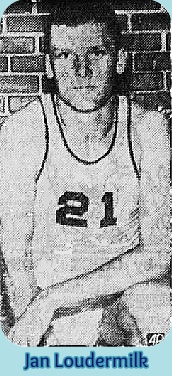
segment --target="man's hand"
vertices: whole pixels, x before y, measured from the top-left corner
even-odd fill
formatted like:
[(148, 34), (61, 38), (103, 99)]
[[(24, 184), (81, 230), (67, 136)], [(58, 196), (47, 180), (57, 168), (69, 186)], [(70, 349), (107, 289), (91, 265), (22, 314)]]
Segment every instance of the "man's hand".
[(5, 282), (7, 286), (10, 301), (10, 305), (13, 310), (16, 319), (18, 318), (25, 312), (28, 305), (31, 301), (33, 297), (37, 295), (37, 285), (34, 276), (33, 270), (29, 270), (32, 268), (26, 268), (26, 261), (28, 264), (28, 260), (24, 257), (23, 258), (15, 257), (8, 260), (8, 270)]
[[(50, 322), (53, 315), (54, 309), (54, 302), (51, 296), (44, 298), (38, 298), (29, 306), (24, 314), (19, 318), (14, 326), (9, 333), (8, 339), (18, 345), (23, 346), (37, 346), (42, 336), (45, 332)], [(56, 300), (56, 306), (57, 304), (57, 298)]]
[[(80, 292), (77, 296), (76, 289), (74, 293), (69, 293), (68, 289), (65, 284), (64, 286), (58, 285), (58, 286), (46, 289), (46, 291), (41, 291), (38, 297), (36, 297), (32, 303), (27, 307), (26, 312), (21, 315), (21, 317), (17, 319), (16, 323), (10, 332), (8, 338), (13, 342), (19, 345), (24, 346), (37, 346), (39, 343), (42, 337), (46, 332), (52, 320), (58, 318), (58, 311), (59, 313), (59, 317), (64, 315), (64, 311), (68, 316), (68, 314), (72, 315), (78, 312), (81, 312), (84, 307), (87, 309), (88, 304), (83, 295)], [(73, 283), (76, 284), (76, 280), (74, 278)]]

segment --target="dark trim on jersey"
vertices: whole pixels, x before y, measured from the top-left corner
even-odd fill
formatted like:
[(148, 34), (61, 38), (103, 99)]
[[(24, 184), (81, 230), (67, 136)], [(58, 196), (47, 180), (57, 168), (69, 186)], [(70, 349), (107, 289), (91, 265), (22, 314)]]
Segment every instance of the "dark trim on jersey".
[(35, 179), (36, 184), (37, 183), (39, 179), (41, 174), (42, 174), (44, 167), (44, 166), (46, 162), (49, 150), (49, 131), (47, 119), (44, 108), (41, 98), (42, 97), (38, 97), (39, 102), (40, 102), (44, 118), (45, 133), (45, 137), (46, 145), (44, 156), (41, 167)]
[(66, 139), (61, 125), (60, 120), (57, 113), (56, 106), (54, 98), (54, 95), (51, 95), (51, 99), (53, 104), (54, 109), (54, 113), (56, 118), (57, 123), (58, 123), (61, 136), (63, 142), (67, 150), (71, 155), (71, 156), (79, 162), (85, 165), (91, 165), (96, 164), (107, 156), (112, 150), (115, 144), (117, 133), (118, 115), (118, 104), (116, 107), (116, 112), (115, 127), (115, 131), (112, 137), (111, 145), (110, 146), (106, 153), (97, 159), (93, 161), (88, 161), (81, 158), (76, 155), (69, 146)]
[[(98, 163), (101, 159), (105, 158), (111, 151), (113, 147), (115, 144), (117, 134), (118, 114), (118, 104), (116, 107), (116, 113), (115, 132), (112, 138), (112, 141), (110, 147), (105, 154), (96, 160), (94, 161), (87, 161), (80, 158), (70, 149), (65, 138), (64, 133), (59, 120), (58, 117), (57, 113), (53, 94), (51, 94), (51, 98), (53, 105), (54, 110), (54, 114), (58, 123), (62, 139), (67, 150), (72, 156), (74, 158), (80, 162), (86, 165), (90, 165)], [(131, 126), (132, 120), (132, 112), (131, 101), (130, 96), (127, 96), (127, 135), (128, 139), (129, 151), (132, 162), (137, 178), (140, 180), (141, 175), (141, 171), (137, 167), (132, 146)], [(37, 183), (43, 171), (47, 158), (49, 150), (49, 131), (47, 119), (41, 97), (37, 97), (40, 102), (43, 113), (44, 119), (45, 132), (46, 148), (44, 155), (44, 156), (41, 167), (36, 177), (35, 182)]]
[(134, 154), (132, 146), (132, 137), (131, 133), (132, 117), (132, 109), (130, 96), (128, 94), (127, 99), (127, 135), (128, 139), (129, 151), (132, 162), (134, 169), (135, 172), (138, 179), (140, 180), (141, 176), (141, 172), (140, 169), (137, 168), (137, 165), (134, 156)]

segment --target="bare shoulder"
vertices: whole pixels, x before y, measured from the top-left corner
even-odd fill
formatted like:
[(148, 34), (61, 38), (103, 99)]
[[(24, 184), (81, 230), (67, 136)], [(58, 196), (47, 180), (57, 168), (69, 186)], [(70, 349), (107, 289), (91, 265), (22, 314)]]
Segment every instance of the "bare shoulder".
[(140, 140), (144, 145), (148, 145), (150, 146), (156, 143), (156, 147), (164, 138), (168, 137), (168, 120), (167, 118), (162, 112), (156, 111), (147, 110), (135, 103), (132, 103), (132, 123), (134, 130), (137, 134)]
[[(42, 127), (41, 123), (42, 119), (42, 110), (40, 101), (36, 98), (35, 100), (22, 109), (13, 114), (11, 114), (8, 118), (3, 124), (1, 130), (1, 137), (5, 138), (5, 136), (11, 137), (13, 138), (13, 142), (17, 142), (17, 140), (27, 138), (29, 135), (29, 139), (30, 139), (32, 134), (39, 134), (39, 132), (41, 136), (42, 131)], [(6, 141), (10, 141), (8, 138)]]
[(12, 164), (12, 158), (17, 161), (23, 163), (29, 163), (32, 167), (32, 162), (37, 164), (39, 160), (43, 157), (45, 146), (44, 121), (42, 107), (40, 102), (37, 98), (36, 100), (27, 105), (26, 107), (12, 115), (6, 120), (2, 126), (1, 131), (2, 158), (4, 154), (6, 162), (10, 159)]

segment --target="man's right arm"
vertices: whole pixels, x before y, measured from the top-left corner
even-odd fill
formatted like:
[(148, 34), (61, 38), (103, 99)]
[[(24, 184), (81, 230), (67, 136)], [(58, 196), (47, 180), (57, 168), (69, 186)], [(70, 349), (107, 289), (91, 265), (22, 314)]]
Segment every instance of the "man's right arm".
[(10, 300), (10, 304), (14, 312), (15, 317), (19, 317), (25, 310), (27, 305), (33, 296), (36, 290), (36, 282), (34, 279), (32, 263), (32, 255), (31, 244), (33, 232), (33, 213), (34, 199), (36, 187), (35, 178), (38, 167), (41, 163), (42, 154), (40, 154), (40, 149), (38, 145), (36, 149), (38, 131), (34, 136), (33, 129), (31, 121), (29, 129), (28, 119), (24, 119), (20, 114), (12, 117), (2, 126), (1, 135), (1, 144), (2, 148), (1, 157), (1, 212), (2, 220), (2, 249), (3, 255), (8, 272), (6, 280)]

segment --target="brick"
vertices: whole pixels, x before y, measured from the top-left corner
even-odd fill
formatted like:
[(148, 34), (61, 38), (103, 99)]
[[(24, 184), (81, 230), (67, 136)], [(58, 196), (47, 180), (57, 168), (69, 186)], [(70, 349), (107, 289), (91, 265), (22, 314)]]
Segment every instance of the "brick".
[(5, 110), (5, 101), (4, 97), (0, 96), (0, 111), (2, 114)]
[(122, 35), (121, 40), (121, 46), (122, 46), (127, 50), (131, 51), (133, 50), (137, 52), (142, 51), (160, 51), (161, 49), (161, 35), (160, 33), (148, 34), (144, 34), (140, 33), (138, 34), (130, 34)]
[(137, 10), (141, 9), (143, 10), (147, 9), (148, 10), (157, 10), (161, 8), (161, 4), (155, 1), (147, 0), (129, 0), (131, 1), (125, 0), (115, 0), (113, 1), (114, 9), (135, 10), (133, 9)]
[(23, 12), (31, 13), (32, 11), (32, 4), (30, 0), (26, 0), (22, 1), (17, 1), (13, 3), (9, 6), (7, 8), (4, 12), (4, 14), (13, 13), (25, 13)]
[(165, 52), (155, 52), (153, 53), (139, 53), (135, 54), (134, 61), (134, 69), (137, 71), (141, 71), (139, 70), (146, 71), (153, 71), (170, 70), (170, 54)]
[(171, 34), (169, 33), (167, 33), (166, 38), (166, 47), (167, 51), (170, 51), (171, 49)]
[(31, 97), (25, 96), (27, 97), (9, 97), (8, 104), (8, 108), (10, 112), (14, 112), (19, 110), (27, 105), (34, 100), (35, 100), (35, 97)]
[(49, 13), (51, 9), (51, 3), (42, 1), (40, 1), (37, 3), (37, 7), (38, 13)]
[(24, 93), (37, 93), (39, 89), (39, 78), (36, 76), (3, 76), (1, 77), (0, 78), (0, 92), (5, 93), (15, 93), (19, 92)]
[[(113, 5), (114, 9), (120, 10), (120, 9), (124, 10), (122, 9), (136, 9), (134, 10), (143, 9), (147, 9), (154, 10), (159, 9), (161, 8), (161, 4), (157, 2), (149, 0), (119, 0), (113, 0)], [(41, 12), (49, 12), (50, 10), (50, 3), (49, 5), (41, 1), (42, 2), (38, 2), (38, 11)]]
[(44, 20), (46, 16), (38, 15), (26, 15), (22, 16), (8, 16), (7, 19), (7, 28), (9, 32), (42, 32), (44, 27)]
[(120, 27), (120, 30), (126, 31), (127, 29), (127, 23), (128, 19), (126, 15), (119, 15), (117, 16)]
[(7, 57), (0, 57), (0, 72), (7, 72), (8, 70), (8, 61)]
[(16, 56), (11, 58), (11, 71), (16, 72), (43, 72), (44, 70), (44, 60), (45, 60), (44, 56), (28, 56), (20, 57)]
[(30, 37), (2, 37), (4, 38), (0, 38), (0, 53), (9, 53), (24, 54), (33, 53), (34, 51), (34, 38)]
[(151, 74), (153, 73), (134, 73), (132, 79), (132, 83), (131, 85), (133, 90), (142, 91), (160, 90), (163, 89), (163, 74), (161, 73)]
[(171, 74), (172, 73), (168, 72), (166, 74), (166, 78), (167, 88), (170, 92), (171, 86)]
[(158, 110), (159, 105), (160, 106), (164, 109), (170, 109), (171, 104), (171, 100), (170, 95), (168, 92), (158, 92), (160, 93), (155, 93), (139, 94), (135, 94), (134, 99), (134, 101), (138, 103), (146, 109), (151, 110)]
[(170, 30), (170, 17), (168, 13), (164, 13), (144, 14), (138, 13), (140, 14), (134, 14), (132, 17), (132, 24), (133, 30), (163, 30), (165, 29)]

